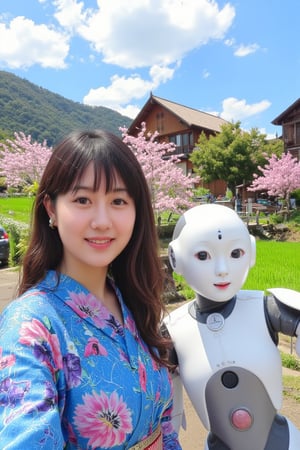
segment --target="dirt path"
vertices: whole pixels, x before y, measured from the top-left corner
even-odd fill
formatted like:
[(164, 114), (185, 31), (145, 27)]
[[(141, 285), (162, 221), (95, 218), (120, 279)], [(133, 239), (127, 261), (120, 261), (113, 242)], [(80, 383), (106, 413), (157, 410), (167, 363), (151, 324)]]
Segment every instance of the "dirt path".
[[(204, 448), (205, 437), (207, 433), (196, 414), (189, 400), (185, 394), (185, 409), (187, 425), (187, 429), (180, 432), (180, 439), (183, 450), (200, 450)], [(10, 269), (0, 269), (0, 312), (9, 301), (13, 299), (15, 295), (18, 276), (18, 272)], [(295, 425), (296, 427), (300, 429), (300, 403), (289, 397), (284, 397), (282, 412), (282, 414), (287, 416)], [(299, 372), (291, 371), (284, 368), (284, 374), (288, 374), (294, 376), (299, 376)], [(284, 346), (288, 346), (285, 341)]]

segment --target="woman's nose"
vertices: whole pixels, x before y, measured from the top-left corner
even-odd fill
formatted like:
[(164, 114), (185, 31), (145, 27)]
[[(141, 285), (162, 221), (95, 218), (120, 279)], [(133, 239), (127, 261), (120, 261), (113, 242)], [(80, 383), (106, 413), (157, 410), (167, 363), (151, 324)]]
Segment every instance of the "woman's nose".
[(96, 208), (95, 208), (92, 219), (91, 223), (91, 227), (94, 229), (107, 229), (111, 227), (112, 223), (110, 215), (108, 210), (106, 206), (101, 205)]

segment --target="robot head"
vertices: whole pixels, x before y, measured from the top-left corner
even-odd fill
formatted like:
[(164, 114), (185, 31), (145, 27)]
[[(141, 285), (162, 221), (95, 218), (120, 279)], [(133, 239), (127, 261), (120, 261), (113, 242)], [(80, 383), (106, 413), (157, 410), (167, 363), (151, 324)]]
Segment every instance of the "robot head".
[(169, 245), (169, 257), (172, 268), (177, 273), (183, 276), (192, 289), (203, 297), (216, 301), (223, 302), (232, 298), (242, 287), (247, 277), (249, 269), (255, 264), (256, 249), (254, 237), (249, 234), (246, 226), (236, 213), (228, 207), (214, 204), (206, 204), (191, 208), (182, 215), (176, 225), (172, 241)]

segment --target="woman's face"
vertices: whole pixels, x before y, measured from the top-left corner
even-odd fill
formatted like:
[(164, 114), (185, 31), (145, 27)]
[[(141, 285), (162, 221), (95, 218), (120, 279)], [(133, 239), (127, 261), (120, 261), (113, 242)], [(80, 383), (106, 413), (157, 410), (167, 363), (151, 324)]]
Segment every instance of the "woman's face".
[(82, 279), (83, 272), (101, 268), (106, 273), (109, 264), (121, 253), (128, 243), (132, 234), (135, 222), (136, 213), (134, 201), (130, 196), (122, 179), (117, 175), (115, 179), (115, 183), (110, 191), (106, 193), (106, 179), (102, 173), (100, 188), (93, 192), (94, 172), (93, 164), (90, 164), (87, 168), (75, 189), (57, 197), (55, 205), (51, 204), (49, 211), (50, 199), (46, 205), (49, 216), (54, 218), (54, 223), (58, 230), (63, 246), (63, 259), (61, 265), (62, 272), (78, 280), (77, 272)]

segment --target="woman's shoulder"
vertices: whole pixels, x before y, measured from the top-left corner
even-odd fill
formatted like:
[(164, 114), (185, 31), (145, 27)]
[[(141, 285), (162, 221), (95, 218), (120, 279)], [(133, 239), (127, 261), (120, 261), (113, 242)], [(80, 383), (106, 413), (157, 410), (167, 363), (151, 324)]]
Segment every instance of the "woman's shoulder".
[(0, 327), (3, 321), (7, 321), (11, 325), (26, 321), (30, 321), (34, 318), (42, 321), (44, 317), (49, 317), (55, 315), (55, 309), (52, 304), (51, 298), (51, 294), (37, 287), (30, 289), (20, 296), (11, 301), (4, 309), (1, 313)]

